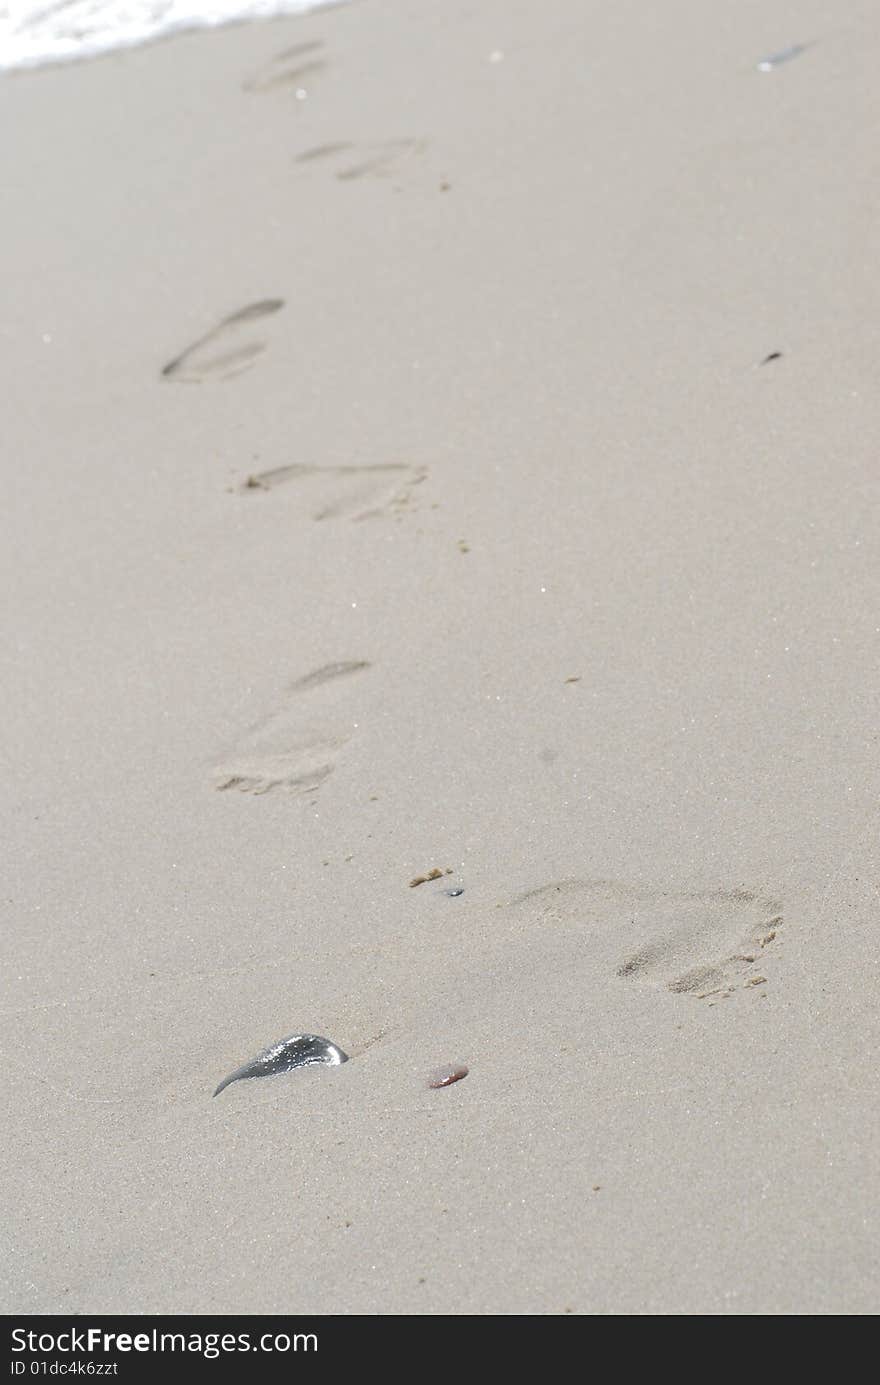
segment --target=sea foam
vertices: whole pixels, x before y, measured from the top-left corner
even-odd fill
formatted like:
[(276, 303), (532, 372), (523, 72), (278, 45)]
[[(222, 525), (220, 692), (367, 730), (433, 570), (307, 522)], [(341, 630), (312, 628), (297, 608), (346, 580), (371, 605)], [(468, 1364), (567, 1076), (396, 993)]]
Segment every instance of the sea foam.
[(0, 71), (90, 57), (164, 37), (170, 33), (256, 19), (264, 19), (309, 11), (341, 0), (6, 0), (0, 4)]

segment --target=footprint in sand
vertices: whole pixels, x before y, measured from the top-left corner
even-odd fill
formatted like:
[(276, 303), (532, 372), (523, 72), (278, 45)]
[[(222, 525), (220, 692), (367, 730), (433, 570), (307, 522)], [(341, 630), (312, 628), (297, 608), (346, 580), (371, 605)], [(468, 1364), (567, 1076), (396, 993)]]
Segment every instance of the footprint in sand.
[(760, 961), (776, 938), (783, 918), (778, 902), (746, 889), (676, 894), (611, 882), (567, 880), (545, 885), (518, 898), (513, 905), (527, 910), (545, 927), (581, 923), (592, 950), (623, 981), (660, 987), (674, 993), (689, 994), (700, 999), (728, 994), (736, 989), (764, 985)]
[(297, 97), (302, 100), (308, 93), (308, 84), (327, 68), (327, 62), (319, 56), (324, 47), (323, 41), (317, 40), (294, 45), (275, 55), (252, 76), (243, 83), (243, 90), (250, 92), (264, 92), (283, 87), (295, 87)]
[(292, 482), (304, 482), (311, 497), (313, 518), (317, 521), (342, 518), (362, 520), (384, 514), (401, 514), (411, 505), (413, 488), (426, 478), (427, 468), (404, 463), (385, 463), (364, 466), (346, 465), (320, 467), (307, 464), (293, 464), (250, 475), (240, 488), (244, 493), (267, 492)]
[(214, 327), (166, 365), (161, 372), (162, 379), (182, 383), (200, 383), (231, 378), (250, 368), (258, 356), (264, 352), (268, 343), (251, 335), (254, 324), (283, 309), (284, 299), (266, 299), (250, 304), (225, 317)]
[(404, 164), (412, 158), (423, 153), (427, 146), (427, 140), (412, 138), (397, 138), (379, 142), (359, 144), (345, 141), (327, 143), (308, 149), (297, 157), (296, 163), (304, 164), (327, 160), (333, 164), (336, 178), (342, 181), (352, 181), (366, 176), (387, 177), (397, 173)]
[(253, 727), (234, 751), (215, 767), (215, 788), (222, 791), (234, 789), (244, 793), (262, 795), (277, 789), (299, 796), (315, 792), (334, 770), (339, 751), (350, 740), (355, 725), (345, 710), (350, 698), (350, 681), (370, 668), (368, 661), (343, 661), (326, 665), (295, 681), (288, 690), (288, 699), (281, 709)]

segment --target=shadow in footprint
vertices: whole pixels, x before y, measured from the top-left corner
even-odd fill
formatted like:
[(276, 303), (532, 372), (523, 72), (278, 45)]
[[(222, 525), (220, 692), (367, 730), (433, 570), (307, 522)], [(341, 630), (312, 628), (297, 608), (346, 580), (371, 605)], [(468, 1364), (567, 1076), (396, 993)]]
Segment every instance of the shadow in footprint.
[(161, 378), (180, 383), (199, 383), (230, 378), (247, 370), (266, 349), (267, 342), (252, 338), (248, 339), (248, 334), (253, 324), (281, 310), (284, 306), (284, 299), (267, 299), (250, 304), (224, 318), (211, 330), (162, 368)]
[(385, 513), (398, 513), (409, 505), (413, 488), (424, 480), (427, 474), (426, 468), (405, 463), (385, 463), (364, 466), (346, 465), (320, 467), (307, 464), (292, 464), (250, 475), (240, 488), (243, 493), (266, 492), (296, 481), (308, 482), (314, 505), (312, 516), (316, 521), (341, 518), (361, 520)]
[(351, 737), (355, 724), (344, 713), (349, 697), (348, 680), (372, 667), (367, 660), (350, 660), (327, 664), (295, 681), (288, 689), (289, 703), (251, 728), (237, 748), (215, 768), (215, 789), (222, 791), (233, 789), (255, 795), (263, 795), (279, 788), (298, 797), (316, 791), (334, 770), (338, 753)]
[(302, 90), (304, 83), (326, 70), (328, 63), (318, 56), (324, 46), (323, 41), (318, 40), (298, 44), (284, 50), (273, 57), (243, 83), (243, 90), (249, 92), (264, 92), (283, 87), (294, 86)]
[(531, 890), (512, 902), (517, 910), (526, 911), (534, 923), (544, 928), (575, 927), (589, 945), (591, 955), (623, 980), (704, 998), (765, 981), (754, 973), (759, 956), (774, 942), (783, 921), (779, 903), (747, 889), (678, 894), (609, 881), (562, 880)]
[(296, 162), (302, 164), (328, 159), (335, 162), (335, 176), (342, 181), (352, 181), (365, 176), (386, 177), (397, 173), (403, 164), (413, 157), (424, 152), (428, 143), (423, 139), (397, 138), (379, 142), (359, 144), (345, 141), (324, 144), (305, 151), (297, 157)]

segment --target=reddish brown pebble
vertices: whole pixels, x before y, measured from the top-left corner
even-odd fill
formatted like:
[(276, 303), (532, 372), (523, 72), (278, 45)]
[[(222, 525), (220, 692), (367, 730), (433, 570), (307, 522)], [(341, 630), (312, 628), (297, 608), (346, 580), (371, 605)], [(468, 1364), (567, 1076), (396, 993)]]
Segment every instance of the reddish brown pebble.
[(468, 1075), (469, 1069), (465, 1064), (448, 1064), (434, 1070), (428, 1078), (428, 1088), (436, 1089), (448, 1086), (462, 1079)]

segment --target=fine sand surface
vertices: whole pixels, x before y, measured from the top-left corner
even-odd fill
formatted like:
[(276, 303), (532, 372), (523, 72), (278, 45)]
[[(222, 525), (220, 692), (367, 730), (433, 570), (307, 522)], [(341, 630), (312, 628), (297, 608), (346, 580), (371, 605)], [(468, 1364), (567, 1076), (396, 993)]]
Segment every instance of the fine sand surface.
[[(860, 1314), (878, 1310), (880, 1211), (877, 1080), (880, 577), (880, 283), (877, 267), (880, 24), (875, 3), (367, 0), (302, 18), (198, 34), (100, 60), (0, 80), (4, 289), (0, 336), (4, 391), (3, 1166), (4, 1311), (428, 1314)], [(213, 1088), (266, 1045), (297, 1031), (327, 1036), (353, 1061)], [(465, 1062), (467, 1079), (429, 1091), (432, 1068)], [(804, 53), (765, 74), (757, 61), (795, 42)]]

